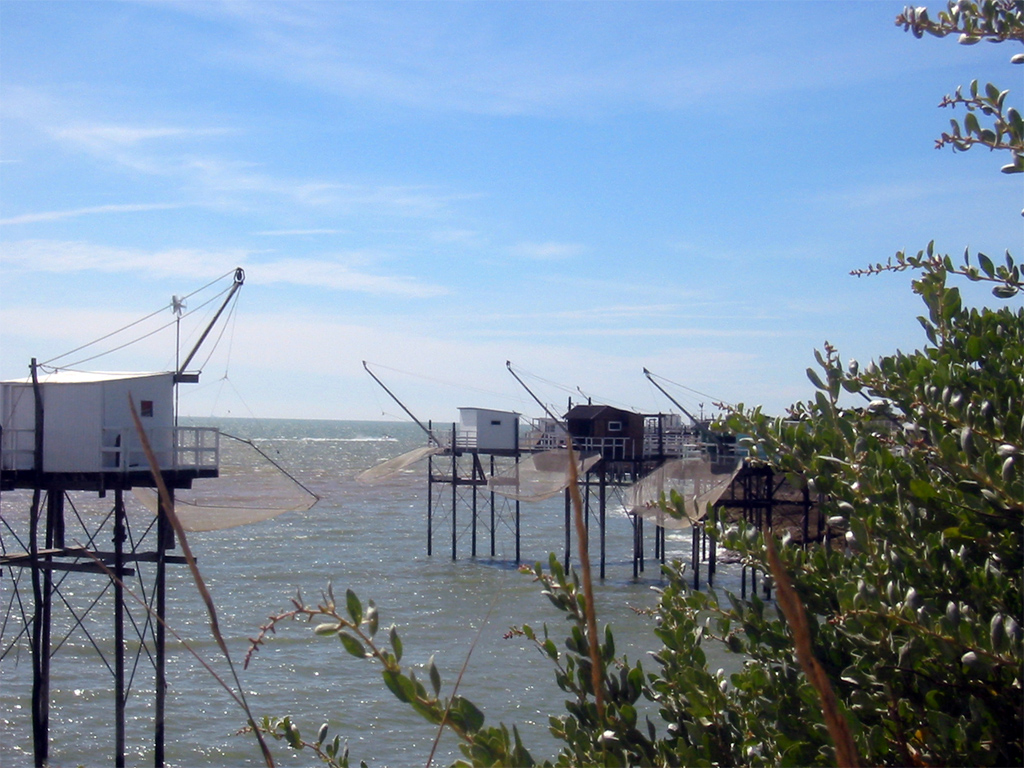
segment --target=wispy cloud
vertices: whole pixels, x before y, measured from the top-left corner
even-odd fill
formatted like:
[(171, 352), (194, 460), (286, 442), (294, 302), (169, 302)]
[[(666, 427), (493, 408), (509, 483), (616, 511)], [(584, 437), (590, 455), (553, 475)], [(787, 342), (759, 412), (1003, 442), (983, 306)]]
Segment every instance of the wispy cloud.
[(294, 229), (266, 230), (253, 233), (258, 236), (296, 236), (319, 235), (328, 235), (347, 234), (348, 230), (338, 229), (330, 229), (326, 228), (318, 229)]
[(177, 139), (192, 139), (223, 135), (231, 133), (230, 129), (218, 128), (187, 128), (172, 126), (161, 126), (151, 127), (116, 124), (75, 124), (50, 129), (50, 134), (56, 139), (81, 145), (93, 149), (104, 150), (113, 147), (121, 147), (132, 146), (156, 140)]
[(782, 331), (766, 328), (751, 328), (742, 325), (742, 318), (735, 317), (736, 327), (726, 328), (720, 326), (708, 328), (694, 327), (600, 327), (567, 329), (563, 328), (538, 329), (534, 328), (511, 328), (490, 331), (489, 335), (496, 338), (535, 337), (564, 338), (597, 337), (606, 338), (630, 338), (635, 339), (650, 338), (673, 339), (706, 338), (727, 339), (802, 337), (807, 333), (793, 331)]
[(258, 272), (254, 272), (256, 283), (284, 283), (335, 290), (412, 298), (429, 298), (446, 294), (448, 290), (441, 286), (423, 283), (413, 277), (382, 275), (357, 270), (346, 264), (332, 261), (309, 259), (287, 259), (268, 263), (260, 262)]
[(222, 61), (348, 98), (426, 109), (502, 115), (588, 114), (629, 109), (714, 110), (745, 96), (762, 97), (873, 77), (879, 62), (857, 59), (855, 40), (822, 39), (819, 44), (791, 45), (795, 11), (781, 12), (754, 4), (743, 7), (745, 23), (731, 26), (729, 35), (712, 35), (688, 13), (669, 13), (662, 4), (534, 4), (526, 13), (471, 4), (448, 4), (441, 14), (431, 5), (291, 3), (283, 4), (243, 1), (215, 4), (176, 3), (180, 12), (215, 18), (229, 29), (217, 54)]
[(157, 210), (167, 210), (185, 207), (179, 204), (117, 204), (87, 207), (57, 211), (50, 211), (26, 214), (0, 219), (0, 225), (28, 224), (42, 222), (47, 222), (90, 215), (145, 212)]
[(537, 243), (528, 242), (510, 246), (509, 251), (513, 256), (537, 260), (561, 260), (573, 258), (582, 255), (587, 251), (584, 245), (574, 243), (546, 242)]
[(381, 262), (385, 257), (359, 253), (333, 260), (315, 259), (274, 259), (256, 258), (253, 253), (243, 249), (206, 250), (200, 249), (169, 249), (153, 251), (114, 247), (84, 242), (26, 240), (4, 244), (0, 252), (0, 265), (6, 270), (67, 274), (82, 272), (123, 273), (141, 273), (154, 278), (180, 277), (186, 275), (202, 278), (216, 277), (238, 266), (247, 268), (251, 283), (294, 285), (406, 298), (428, 298), (448, 293), (444, 287), (422, 282), (413, 277), (378, 274), (357, 267), (362, 263)]
[(880, 183), (843, 189), (821, 195), (820, 199), (825, 205), (837, 207), (864, 209), (889, 208), (903, 205), (936, 196), (939, 192), (934, 184), (923, 181), (898, 181), (890, 183)]
[(33, 272), (68, 274), (89, 271), (107, 273), (141, 273), (160, 278), (171, 276), (192, 275), (199, 277), (214, 277), (233, 267), (243, 264), (250, 257), (246, 251), (239, 249), (216, 251), (196, 249), (169, 249), (156, 251), (108, 246), (79, 241), (23, 240), (5, 243), (0, 251), (0, 264), (4, 269)]

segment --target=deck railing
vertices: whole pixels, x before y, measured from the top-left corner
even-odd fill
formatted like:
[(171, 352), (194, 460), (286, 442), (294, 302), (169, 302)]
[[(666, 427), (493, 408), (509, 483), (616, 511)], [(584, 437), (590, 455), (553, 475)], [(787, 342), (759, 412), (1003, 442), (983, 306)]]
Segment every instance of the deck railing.
[[(219, 431), (216, 427), (179, 427), (151, 428), (146, 432), (161, 470), (184, 471), (216, 470), (219, 466)], [(135, 428), (103, 428), (98, 455), (90, 466), (68, 468), (68, 471), (85, 472), (115, 472), (148, 471), (149, 465)], [(0, 469), (7, 471), (32, 471), (35, 467), (35, 429), (4, 429), (0, 441)]]

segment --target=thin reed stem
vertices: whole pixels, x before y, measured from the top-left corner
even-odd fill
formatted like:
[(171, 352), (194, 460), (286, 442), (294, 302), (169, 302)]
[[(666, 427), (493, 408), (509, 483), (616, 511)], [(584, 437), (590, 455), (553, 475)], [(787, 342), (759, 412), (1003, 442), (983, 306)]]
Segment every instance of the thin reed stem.
[(129, 401), (132, 418), (153, 477), (158, 489), (161, 510), (170, 522), (176, 534), (198, 590), (205, 604), (210, 620), (211, 631), (226, 660), (238, 691), (238, 699), (257, 738), (266, 764), (269, 768), (273, 768), (274, 762), (271, 753), (256, 724), (255, 719), (246, 700), (244, 690), (226, 644), (220, 631), (215, 605), (189, 546), (185, 532), (176, 514), (156, 458), (137, 412), (133, 398), (129, 394)]
[(568, 441), (570, 482), (569, 487), (574, 513), (575, 528), (578, 542), (580, 564), (583, 580), (587, 637), (591, 666), (592, 683), (599, 720), (603, 723), (605, 715), (603, 692), (603, 665), (598, 641), (596, 613), (587, 533), (583, 518), (583, 504), (579, 488), (576, 455), (570, 438)]

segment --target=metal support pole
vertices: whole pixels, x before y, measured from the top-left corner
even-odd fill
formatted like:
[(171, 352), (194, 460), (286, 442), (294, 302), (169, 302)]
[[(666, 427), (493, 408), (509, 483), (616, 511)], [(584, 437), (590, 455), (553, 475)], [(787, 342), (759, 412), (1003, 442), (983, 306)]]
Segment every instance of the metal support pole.
[(124, 629), (124, 595), (123, 582), (124, 568), (125, 514), (122, 489), (118, 488), (115, 492), (114, 528), (113, 534), (114, 552), (114, 574), (116, 578), (114, 585), (115, 636), (114, 640), (115, 664), (115, 767), (121, 768), (125, 767), (125, 707), (126, 703)]
[(567, 572), (570, 566), (571, 546), (571, 501), (568, 487), (564, 492), (564, 509), (565, 531), (564, 554), (564, 567)]
[(458, 456), (454, 444), (454, 423), (453, 426), (452, 465), (452, 472), (451, 485), (452, 489), (451, 496), (451, 524), (452, 528), (451, 539), (451, 557), (454, 562), (457, 558), (457, 506), (458, 466)]
[(639, 576), (638, 551), (639, 546), (638, 541), (640, 526), (640, 516), (633, 514), (635, 515), (631, 515), (632, 520), (633, 536), (633, 577), (636, 578)]
[(428, 455), (428, 484), (427, 507), (427, 551), (428, 557), (432, 555), (432, 539), (433, 497), (432, 491), (433, 481), (433, 457)]
[(520, 539), (521, 531), (520, 527), (521, 523), (520, 508), (520, 500), (516, 498), (515, 503), (515, 560), (517, 564), (521, 562), (520, 545)]
[(694, 573), (694, 577), (693, 586), (695, 590), (700, 590), (700, 537), (697, 523), (695, 522), (691, 525), (692, 551), (692, 562)]
[(606, 478), (603, 461), (602, 460), (599, 477), (599, 512), (600, 534), (600, 578), (604, 580), (606, 573)]
[(637, 533), (639, 564), (639, 571), (643, 574), (645, 571), (645, 549), (644, 530), (645, 524), (643, 516), (637, 516)]
[[(173, 545), (174, 535), (172, 526), (161, 508), (158, 513), (157, 526), (157, 540), (158, 544), (156, 556), (155, 592), (157, 619), (154, 629), (155, 663), (154, 756), (154, 768), (163, 768), (165, 761), (165, 708), (167, 683), (166, 678), (166, 643), (164, 622), (166, 618), (166, 548), (163, 543), (168, 542)], [(169, 489), (170, 503), (173, 508), (174, 500), (174, 489)]]
[(33, 676), (32, 703), (33, 743), (36, 768), (41, 768), (48, 763), (49, 683), (50, 650), (49, 646), (50, 600), (49, 570), (41, 567), (38, 543), (38, 524), (40, 513), (41, 488), (36, 487), (33, 492), (32, 506), (30, 511), (29, 552), (32, 565), (32, 581), (34, 604), (32, 627), (32, 654)]
[[(490, 505), (490, 554), (493, 559), (496, 553), (495, 530), (495, 493), (492, 489), (489, 495)], [(490, 457), (490, 476), (493, 478), (495, 474), (495, 458), (493, 453)]]
[[(479, 458), (477, 453), (473, 451), (472, 458), (471, 489), (471, 504), (472, 510), (471, 533), (471, 557), (477, 558), (477, 485), (479, 462)], [(479, 476), (483, 474), (481, 469)]]

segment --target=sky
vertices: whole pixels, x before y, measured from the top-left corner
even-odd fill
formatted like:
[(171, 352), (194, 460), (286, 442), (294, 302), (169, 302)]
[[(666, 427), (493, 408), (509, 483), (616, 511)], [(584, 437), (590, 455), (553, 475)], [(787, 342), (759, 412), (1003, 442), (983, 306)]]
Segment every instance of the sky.
[[(202, 2), (3, 2), (0, 6), (0, 380), (26, 377), (31, 358), (85, 370), (172, 370), (194, 344), (241, 266), (246, 280), (195, 358), (201, 383), (181, 386), (182, 414), (268, 418), (408, 419), (362, 367), (363, 360), (420, 420), (455, 421), (460, 407), (496, 408), (540, 417), (540, 408), (505, 368), (508, 360), (536, 397), (555, 410), (585, 399), (651, 413), (676, 409), (642, 374), (648, 367), (683, 407), (711, 412), (715, 402), (763, 406), (770, 414), (814, 395), (805, 371), (826, 342), (861, 362), (925, 344), (908, 273), (853, 278), (849, 272), (934, 242), (941, 252), (1021, 253), (1023, 186), (998, 153), (935, 151), (935, 140), (954, 115), (937, 107), (943, 96), (975, 78), (1007, 88), (1019, 109), (1021, 74), (1009, 45), (959, 46), (954, 39), (916, 38), (893, 24), (902, 2)], [(74, 354), (64, 354), (151, 315), (149, 319)], [(182, 319), (175, 323), (171, 296), (186, 297)]]

